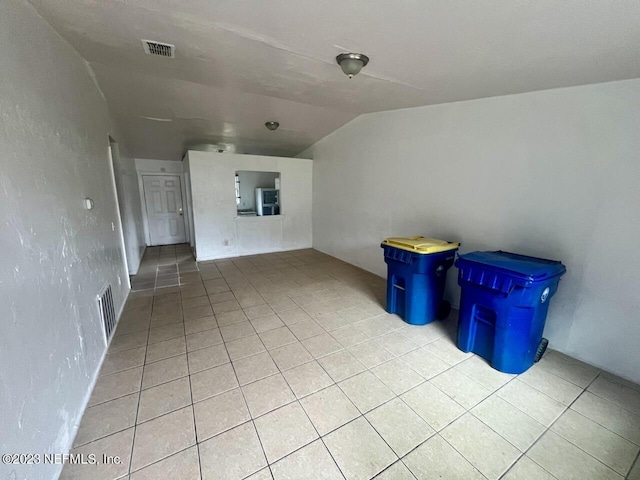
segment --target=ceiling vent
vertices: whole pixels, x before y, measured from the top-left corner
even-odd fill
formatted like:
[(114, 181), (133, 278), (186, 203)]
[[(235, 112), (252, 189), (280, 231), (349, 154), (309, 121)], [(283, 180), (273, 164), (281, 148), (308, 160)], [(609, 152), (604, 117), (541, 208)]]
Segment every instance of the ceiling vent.
[(150, 55), (154, 55), (171, 58), (175, 58), (175, 46), (170, 44), (158, 42), (157, 41), (145, 40), (143, 39), (142, 41), (145, 53)]

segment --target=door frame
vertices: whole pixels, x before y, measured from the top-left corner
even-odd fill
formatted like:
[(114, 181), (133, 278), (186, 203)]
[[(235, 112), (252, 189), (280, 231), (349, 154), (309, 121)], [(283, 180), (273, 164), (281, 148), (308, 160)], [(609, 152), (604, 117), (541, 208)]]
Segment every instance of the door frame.
[(184, 174), (183, 172), (163, 172), (153, 171), (151, 172), (138, 170), (137, 172), (143, 222), (143, 226), (146, 245), (151, 246), (145, 195), (144, 188), (143, 176), (174, 176), (179, 177), (180, 182), (183, 211), (183, 219), (185, 235), (185, 242), (190, 244), (190, 234), (186, 220), (189, 208), (186, 200)]
[(129, 259), (127, 258), (126, 241), (124, 235), (124, 229), (120, 207), (121, 207), (116, 177), (117, 173), (114, 154), (114, 149), (118, 158), (120, 158), (118, 142), (110, 135), (108, 135), (108, 151), (110, 170), (116, 208), (116, 213), (117, 227), (120, 239), (122, 252), (123, 266), (126, 273), (125, 283), (129, 290), (131, 289), (130, 277), (131, 273), (129, 269)]

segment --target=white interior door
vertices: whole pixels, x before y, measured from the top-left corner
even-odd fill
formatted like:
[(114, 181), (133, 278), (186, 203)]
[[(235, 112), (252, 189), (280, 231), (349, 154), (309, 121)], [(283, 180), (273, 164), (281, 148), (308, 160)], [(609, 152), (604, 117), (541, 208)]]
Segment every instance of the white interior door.
[(147, 214), (148, 228), (151, 245), (163, 245), (183, 243), (186, 241), (180, 180), (179, 176), (161, 175), (143, 175), (143, 182), (144, 194)]

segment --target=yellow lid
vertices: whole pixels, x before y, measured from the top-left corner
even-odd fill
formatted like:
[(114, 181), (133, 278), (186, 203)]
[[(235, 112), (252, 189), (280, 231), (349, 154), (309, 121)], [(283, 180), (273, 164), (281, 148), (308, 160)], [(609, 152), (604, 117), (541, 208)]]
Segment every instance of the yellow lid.
[(460, 243), (454, 242), (449, 242), (432, 238), (417, 236), (412, 237), (402, 237), (390, 238), (383, 240), (383, 244), (396, 248), (414, 252), (420, 254), (430, 254), (457, 249), (460, 245)]

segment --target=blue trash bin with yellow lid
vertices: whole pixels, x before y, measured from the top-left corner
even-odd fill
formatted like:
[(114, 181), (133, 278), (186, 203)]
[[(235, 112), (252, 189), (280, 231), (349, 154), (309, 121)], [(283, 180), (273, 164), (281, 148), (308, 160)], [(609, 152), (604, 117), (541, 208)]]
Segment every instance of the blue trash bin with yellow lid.
[(415, 325), (423, 325), (448, 316), (451, 306), (443, 299), (447, 271), (454, 263), (455, 253), (461, 244), (420, 236), (412, 237), (394, 237), (383, 240), (381, 246), (384, 250), (384, 262), (388, 265), (386, 309), (389, 313), (396, 313), (407, 323)]

